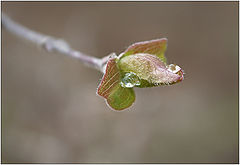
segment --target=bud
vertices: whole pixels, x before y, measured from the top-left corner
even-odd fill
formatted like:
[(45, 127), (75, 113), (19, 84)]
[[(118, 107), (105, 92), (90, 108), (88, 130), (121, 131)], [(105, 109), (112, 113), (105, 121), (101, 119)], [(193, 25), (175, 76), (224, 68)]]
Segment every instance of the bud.
[(164, 39), (160, 39), (136, 43), (130, 46), (121, 54), (117, 57), (112, 57), (108, 60), (104, 74), (100, 84), (97, 91), (97, 94), (105, 98), (109, 106), (115, 110), (122, 110), (127, 108), (131, 106), (135, 100), (135, 95), (133, 87), (140, 87), (140, 88), (174, 84), (183, 80), (183, 72), (181, 68), (177, 65), (173, 64), (167, 65), (167, 61), (164, 55), (167, 45), (167, 39), (163, 38)]

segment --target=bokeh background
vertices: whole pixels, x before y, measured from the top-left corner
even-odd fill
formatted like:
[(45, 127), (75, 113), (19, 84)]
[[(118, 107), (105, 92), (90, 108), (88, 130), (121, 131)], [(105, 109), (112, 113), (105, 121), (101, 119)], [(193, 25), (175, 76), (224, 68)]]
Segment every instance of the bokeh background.
[(181, 66), (186, 73), (184, 82), (171, 86), (143, 89), (136, 88), (136, 101), (133, 107), (126, 111), (118, 112), (109, 109), (104, 100), (96, 95), (96, 90), (102, 76), (100, 72), (85, 66), (78, 60), (60, 54), (45, 52), (36, 46), (22, 40), (2, 28), (2, 163), (9, 163), (238, 163), (238, 2), (2, 2), (2, 11), (18, 22), (36, 31), (64, 39), (75, 49), (100, 58), (112, 52), (120, 53), (134, 42), (166, 37), (168, 38), (168, 49), (166, 53), (169, 63), (175, 63)]

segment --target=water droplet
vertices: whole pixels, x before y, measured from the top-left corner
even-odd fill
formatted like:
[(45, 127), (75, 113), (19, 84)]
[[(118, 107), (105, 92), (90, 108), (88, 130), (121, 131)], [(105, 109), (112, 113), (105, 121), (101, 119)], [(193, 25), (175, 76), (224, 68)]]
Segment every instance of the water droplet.
[(131, 88), (135, 86), (140, 85), (141, 83), (138, 77), (135, 73), (131, 72), (127, 73), (126, 73), (122, 79), (122, 81), (120, 83), (121, 86), (125, 88)]
[(171, 64), (167, 66), (167, 68), (170, 72), (174, 73), (178, 73), (181, 69), (178, 65), (172, 64)]

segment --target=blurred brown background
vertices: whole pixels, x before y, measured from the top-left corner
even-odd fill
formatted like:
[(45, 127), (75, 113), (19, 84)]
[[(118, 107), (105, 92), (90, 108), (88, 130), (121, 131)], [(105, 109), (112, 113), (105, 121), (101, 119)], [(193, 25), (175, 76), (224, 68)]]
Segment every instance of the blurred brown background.
[(2, 28), (2, 162), (7, 163), (234, 163), (238, 162), (238, 2), (232, 2), (68, 2), (2, 2), (2, 10), (16, 21), (34, 30), (57, 37), (65, 39), (75, 49), (96, 57), (102, 57), (112, 52), (120, 53), (128, 46), (135, 42), (165, 37), (169, 40), (166, 54), (169, 63), (175, 63), (181, 66), (186, 73), (185, 80), (181, 83), (171, 86), (143, 89), (136, 88), (136, 101), (132, 109), (121, 112), (116, 112), (109, 109), (102, 98), (96, 96), (96, 89), (102, 77), (101, 73), (85, 66), (77, 60), (57, 53), (50, 53), (43, 51), (37, 47), (21, 40)]

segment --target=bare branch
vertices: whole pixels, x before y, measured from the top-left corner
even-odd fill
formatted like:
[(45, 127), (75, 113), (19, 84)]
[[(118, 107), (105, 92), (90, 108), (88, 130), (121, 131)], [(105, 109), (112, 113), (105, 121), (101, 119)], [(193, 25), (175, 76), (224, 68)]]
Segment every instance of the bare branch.
[(17, 23), (8, 17), (6, 14), (2, 13), (2, 25), (10, 32), (16, 35), (41, 47), (45, 49), (46, 51), (51, 52), (57, 52), (71, 57), (76, 58), (83, 62), (85, 64), (98, 70), (102, 72), (104, 72), (104, 67), (108, 59), (108, 56), (104, 57), (101, 59), (86, 55), (81, 52), (75, 50), (70, 47), (64, 40), (55, 38), (50, 36), (39, 33), (29, 29)]

